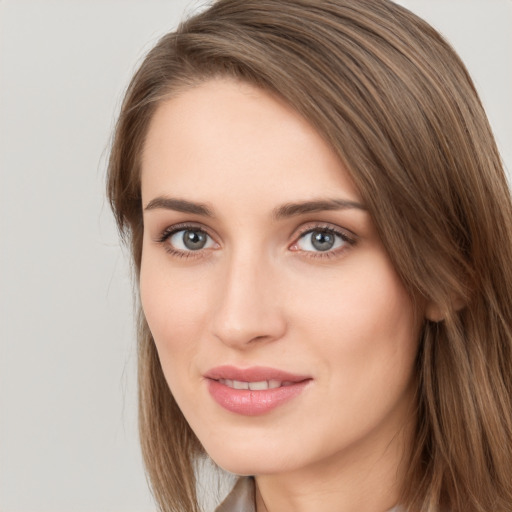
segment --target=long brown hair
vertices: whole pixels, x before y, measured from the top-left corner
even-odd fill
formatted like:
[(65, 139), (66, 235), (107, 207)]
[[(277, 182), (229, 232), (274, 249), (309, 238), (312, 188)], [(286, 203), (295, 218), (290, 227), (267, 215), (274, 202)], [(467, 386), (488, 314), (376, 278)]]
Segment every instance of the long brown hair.
[[(387, 0), (221, 0), (167, 34), (147, 56), (129, 86), (118, 120), (109, 164), (108, 193), (120, 230), (131, 247), (136, 275), (140, 270), (143, 230), (140, 185), (140, 158), (149, 122), (159, 103), (182, 89), (220, 75), (242, 80), (277, 94), (307, 119), (331, 145), (351, 174), (374, 221), (395, 268), (412, 296), (436, 304), (439, 318), (424, 323), (418, 356), (417, 429), (401, 502), (407, 510), (429, 512), (445, 507), (452, 512), (511, 512), (512, 506), (512, 207), (507, 183), (490, 127), (470, 77), (454, 50), (433, 28), (407, 10)], [(197, 511), (193, 462), (203, 450), (179, 410), (165, 381), (150, 332), (141, 312), (139, 324), (139, 387), (140, 433), (146, 466), (156, 499), (163, 511)]]

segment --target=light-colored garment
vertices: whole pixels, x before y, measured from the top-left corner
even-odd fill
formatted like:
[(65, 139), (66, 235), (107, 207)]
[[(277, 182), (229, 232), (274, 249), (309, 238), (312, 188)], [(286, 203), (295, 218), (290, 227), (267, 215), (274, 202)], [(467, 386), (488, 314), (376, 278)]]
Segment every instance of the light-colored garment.
[(243, 477), (238, 479), (232, 490), (223, 501), (215, 510), (215, 512), (256, 512), (254, 479), (250, 477)]
[[(241, 477), (236, 483), (232, 490), (225, 499), (215, 510), (215, 512), (256, 512), (254, 479), (250, 477)], [(387, 512), (404, 512), (399, 507), (395, 507)]]

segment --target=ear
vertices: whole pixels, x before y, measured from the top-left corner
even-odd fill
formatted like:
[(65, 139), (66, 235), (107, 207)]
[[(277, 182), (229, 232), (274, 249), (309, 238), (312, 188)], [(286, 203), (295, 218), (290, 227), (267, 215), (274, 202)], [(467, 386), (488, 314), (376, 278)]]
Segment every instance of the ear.
[[(428, 302), (425, 308), (425, 316), (429, 321), (434, 322), (440, 322), (446, 319), (446, 312), (441, 309), (440, 305), (434, 302)], [(458, 311), (462, 309), (466, 304), (462, 297), (457, 297), (452, 300), (452, 305), (453, 311)]]
[(439, 306), (439, 305), (433, 302), (429, 302), (426, 306), (425, 311), (425, 315), (426, 319), (432, 322), (436, 323), (441, 321), (444, 320), (445, 315), (444, 315)]

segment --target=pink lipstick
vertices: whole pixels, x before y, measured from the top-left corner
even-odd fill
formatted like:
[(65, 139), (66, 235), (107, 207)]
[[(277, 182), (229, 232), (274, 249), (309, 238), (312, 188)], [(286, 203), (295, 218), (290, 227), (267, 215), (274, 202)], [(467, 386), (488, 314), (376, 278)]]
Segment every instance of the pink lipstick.
[(264, 367), (254, 367), (243, 369), (230, 366), (222, 366), (211, 369), (204, 375), (207, 381), (209, 391), (213, 399), (224, 408), (231, 412), (249, 416), (264, 414), (274, 409), (300, 394), (312, 379), (307, 376), (296, 375), (276, 369)]

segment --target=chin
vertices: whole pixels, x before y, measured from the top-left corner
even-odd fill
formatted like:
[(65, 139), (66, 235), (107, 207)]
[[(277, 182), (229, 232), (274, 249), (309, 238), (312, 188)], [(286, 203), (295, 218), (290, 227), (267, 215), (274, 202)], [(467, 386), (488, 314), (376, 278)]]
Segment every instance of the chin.
[(264, 447), (257, 443), (251, 443), (251, 445), (236, 443), (230, 443), (229, 447), (226, 442), (223, 446), (217, 446), (213, 447), (205, 446), (206, 451), (211, 459), (221, 468), (227, 472), (242, 476), (259, 475), (268, 475), (292, 470), (300, 461), (294, 461), (293, 457), (281, 452), (272, 446)]

